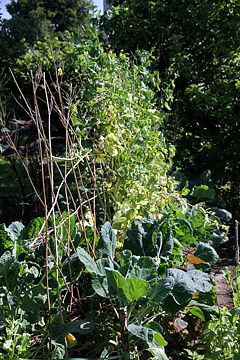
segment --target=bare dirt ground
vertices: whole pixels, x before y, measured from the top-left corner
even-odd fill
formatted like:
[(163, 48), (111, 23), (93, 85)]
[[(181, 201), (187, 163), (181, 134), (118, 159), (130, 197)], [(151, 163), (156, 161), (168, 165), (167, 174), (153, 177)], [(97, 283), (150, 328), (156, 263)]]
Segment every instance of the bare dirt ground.
[(220, 307), (226, 306), (230, 310), (233, 306), (232, 294), (228, 285), (225, 280), (224, 275), (222, 271), (224, 268), (228, 267), (228, 269), (232, 271), (232, 277), (233, 275), (233, 266), (236, 265), (235, 252), (235, 242), (233, 237), (226, 243), (219, 247), (217, 250), (219, 257), (217, 264), (211, 269), (211, 273), (214, 277), (216, 281), (216, 286), (218, 293), (218, 300)]

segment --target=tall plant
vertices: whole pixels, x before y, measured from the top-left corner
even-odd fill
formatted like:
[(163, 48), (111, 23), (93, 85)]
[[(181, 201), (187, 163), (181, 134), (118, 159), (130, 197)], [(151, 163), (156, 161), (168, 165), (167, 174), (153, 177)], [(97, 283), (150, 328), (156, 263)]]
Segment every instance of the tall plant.
[[(85, 185), (88, 189), (90, 196), (94, 197), (98, 193), (102, 193), (103, 198), (100, 202), (109, 219), (113, 219), (115, 228), (126, 228), (136, 216), (141, 216), (154, 211), (157, 203), (164, 207), (164, 202), (167, 197), (167, 188), (171, 186), (171, 182), (167, 177), (167, 172), (170, 166), (174, 148), (166, 144), (163, 133), (158, 130), (165, 116), (164, 112), (156, 107), (153, 91), (149, 88), (151, 83), (160, 81), (157, 73), (149, 70), (151, 54), (146, 52), (139, 54), (139, 65), (136, 61), (132, 61), (122, 53), (119, 58), (111, 51), (105, 52), (96, 37), (94, 41), (76, 42), (70, 37), (66, 37), (64, 41), (37, 43), (33, 53), (27, 53), (24, 58), (18, 60), (14, 73), (17, 79), (27, 88), (29, 71), (37, 72), (34, 80), (37, 85), (38, 97), (44, 97), (42, 83), (43, 73), (47, 82), (54, 80), (50, 88), (55, 100), (55, 110), (46, 109), (43, 105), (38, 102), (39, 112), (45, 117), (50, 110), (51, 114), (51, 123), (44, 123), (45, 128), (50, 126), (53, 147), (60, 134), (63, 138), (65, 123), (60, 116), (68, 117), (68, 128), (74, 135), (72, 145), (79, 156), (87, 152), (84, 162), (79, 164)], [(14, 121), (18, 128), (18, 133), (26, 135), (25, 122)], [(27, 89), (26, 102), (34, 103), (34, 99)], [(166, 92), (169, 103), (172, 99), (172, 93), (169, 87)], [(27, 129), (36, 129), (34, 121), (27, 125)], [(37, 140), (37, 131), (35, 131), (35, 140)], [(62, 96), (62, 91), (69, 95)], [(11, 135), (17, 130), (13, 128)], [(22, 145), (18, 141), (17, 148)], [(93, 38), (97, 35), (92, 33)]]

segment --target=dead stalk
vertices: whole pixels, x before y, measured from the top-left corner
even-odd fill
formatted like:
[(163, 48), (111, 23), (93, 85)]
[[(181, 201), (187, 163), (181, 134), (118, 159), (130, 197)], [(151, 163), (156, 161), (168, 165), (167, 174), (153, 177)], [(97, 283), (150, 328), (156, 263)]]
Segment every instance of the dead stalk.
[[(55, 87), (54, 94), (47, 83), (45, 73), (39, 71), (35, 77), (31, 72), (31, 78), (34, 103), (34, 109), (32, 109), (21, 90), (12, 72), (11, 73), (25, 105), (25, 111), (28, 116), (35, 125), (37, 131), (38, 155), (34, 159), (39, 161), (41, 168), (41, 182), (42, 190), (40, 191), (37, 184), (39, 180), (34, 182), (29, 171), (24, 162), (17, 145), (17, 141), (8, 136), (8, 143), (20, 160), (25, 170), (30, 183), (44, 211), (45, 221), (40, 230), (36, 238), (32, 240), (29, 246), (30, 252), (39, 246), (41, 242), (45, 241), (46, 245), (46, 273), (49, 331), (50, 335), (49, 346), (50, 344), (49, 356), (51, 359), (51, 306), (49, 284), (49, 256), (54, 260), (56, 271), (56, 277), (57, 283), (62, 278), (70, 295), (70, 313), (72, 307), (73, 301), (78, 302), (80, 307), (81, 297), (77, 288), (77, 299), (74, 293), (74, 277), (72, 273), (71, 259), (71, 254), (76, 251), (70, 235), (71, 231), (70, 226), (72, 217), (76, 217), (79, 223), (86, 242), (89, 254), (95, 257), (96, 236), (100, 236), (97, 226), (96, 209), (96, 201), (98, 200), (104, 210), (104, 221), (111, 216), (107, 213), (106, 189), (104, 185), (105, 181), (104, 175), (106, 172), (101, 161), (99, 173), (96, 164), (97, 149), (95, 143), (92, 149), (83, 155), (79, 155), (75, 145), (77, 145), (81, 153), (81, 144), (77, 135), (71, 123), (71, 106), (74, 102), (73, 88), (69, 86), (69, 94), (64, 93), (61, 87), (61, 83), (58, 78), (57, 65), (54, 58), (56, 83)], [(53, 113), (57, 114), (61, 123), (65, 130), (65, 142), (64, 157), (58, 154), (54, 154), (54, 148), (52, 142), (51, 122)], [(90, 244), (86, 234), (84, 213), (83, 206), (87, 203), (93, 220), (94, 237), (93, 244)], [(70, 280), (68, 284), (59, 265), (59, 249), (60, 245), (68, 258)], [(38, 89), (43, 89), (45, 96), (44, 102), (47, 110), (47, 118), (48, 132), (44, 129), (42, 116), (40, 110), (38, 102)], [(84, 176), (81, 171), (80, 165), (81, 161), (85, 163), (91, 178), (88, 180), (88, 184), (84, 184)], [(67, 212), (67, 216), (62, 213), (59, 201), (61, 190), (63, 190)], [(62, 324), (63, 323), (62, 304), (62, 300), (59, 286), (57, 289), (58, 305)], [(74, 198), (69, 179), (71, 174), (73, 178), (74, 187), (77, 192), (77, 199)], [(51, 235), (54, 239), (55, 243), (55, 248), (54, 253), (51, 249), (49, 241)], [(67, 235), (67, 241), (65, 245), (60, 234), (63, 228)], [(85, 199), (81, 199), (80, 186), (83, 190)], [(91, 183), (91, 195), (90, 197), (87, 187)], [(56, 222), (55, 212), (57, 211), (60, 221)], [(49, 228), (49, 221), (50, 217), (52, 221), (53, 227)], [(61, 162), (64, 162), (64, 170), (61, 169)], [(70, 212), (70, 201), (74, 209)], [(70, 105), (66, 109), (65, 101)]]

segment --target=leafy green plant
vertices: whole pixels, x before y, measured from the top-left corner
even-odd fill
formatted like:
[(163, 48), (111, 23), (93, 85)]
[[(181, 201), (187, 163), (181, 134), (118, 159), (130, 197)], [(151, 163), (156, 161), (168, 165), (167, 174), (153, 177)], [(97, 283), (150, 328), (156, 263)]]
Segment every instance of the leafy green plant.
[(89, 47), (88, 54), (84, 56), (82, 61), (84, 77), (83, 86), (81, 90), (82, 99), (73, 109), (72, 116), (73, 126), (77, 129), (82, 146), (87, 147), (94, 145), (95, 169), (97, 174), (103, 173), (102, 179), (97, 176), (96, 182), (101, 190), (104, 186), (111, 211), (109, 215), (115, 229), (126, 230), (134, 219), (147, 213), (154, 213), (156, 201), (164, 207), (167, 188), (171, 186), (171, 180), (166, 176), (174, 150), (172, 146), (165, 143), (164, 134), (159, 131), (159, 124), (164, 120), (164, 112), (157, 109), (153, 93), (149, 86), (156, 76), (149, 67), (151, 54), (147, 52), (139, 53), (139, 64), (133, 63), (127, 55), (121, 53), (118, 58), (112, 51), (104, 52), (96, 43), (94, 49)]
[(197, 346), (198, 349), (203, 347), (203, 350), (187, 351), (190, 359), (196, 359), (198, 355), (202, 359), (233, 359), (235, 360), (240, 359), (239, 350), (239, 337), (240, 331), (239, 314), (240, 310), (239, 303), (240, 298), (239, 295), (239, 263), (234, 269), (234, 274), (231, 273), (233, 272), (226, 267), (223, 271), (226, 281), (232, 291), (234, 308), (228, 311), (227, 307), (219, 308), (215, 308), (215, 312), (212, 311), (211, 318), (204, 326), (202, 335), (200, 341)]
[(23, 325), (23, 319), (17, 319), (11, 322), (5, 329), (6, 333), (6, 337), (0, 335), (0, 347), (2, 350), (2, 359), (11, 359), (9, 360), (18, 359), (29, 359), (32, 354), (29, 349), (31, 345), (31, 334), (24, 332)]
[[(168, 238), (162, 238), (159, 224), (144, 220), (139, 221), (137, 231), (133, 226), (128, 232), (119, 261), (115, 262), (116, 238), (115, 233), (111, 226), (108, 222), (103, 225), (97, 249), (99, 258), (95, 261), (83, 248), (77, 247), (77, 253), (80, 261), (91, 275), (92, 297), (104, 298), (108, 300), (112, 307), (113, 314), (118, 320), (120, 326), (116, 328), (116, 324), (111, 323), (107, 326), (112, 328), (113, 332), (119, 331), (121, 335), (121, 345), (116, 343), (116, 350), (119, 356), (130, 352), (141, 338), (145, 345), (142, 350), (146, 350), (160, 359), (167, 359), (163, 347), (167, 344), (163, 337), (160, 324), (162, 311), (174, 312), (186, 306), (197, 291), (205, 293), (213, 289), (209, 276), (198, 270), (190, 270), (186, 272), (175, 268), (168, 268), (163, 274), (160, 268), (161, 261), (165, 262), (172, 251)], [(57, 333), (63, 335), (69, 328), (73, 333), (75, 325), (66, 323), (58, 328)], [(129, 248), (129, 243), (136, 249), (134, 254)], [(105, 357), (109, 350), (105, 347), (102, 353)], [(103, 326), (96, 321), (95, 327)], [(135, 238), (136, 246), (133, 242)]]
[[(43, 155), (40, 150), (39, 135), (43, 142), (51, 137), (53, 157), (64, 158), (66, 129), (71, 140), (72, 153), (76, 156), (78, 175), (78, 181), (82, 178), (85, 195), (95, 199), (87, 204), (92, 208), (97, 207), (97, 218), (102, 224), (107, 218), (114, 221), (115, 229), (126, 230), (136, 216), (145, 216), (147, 212), (154, 213), (157, 201), (163, 209), (167, 195), (167, 188), (171, 187), (172, 182), (167, 174), (175, 148), (165, 143), (164, 134), (158, 129), (165, 116), (164, 109), (158, 110), (151, 85), (154, 81), (160, 82), (157, 73), (151, 70), (151, 54), (147, 52), (139, 53), (138, 60), (134, 62), (126, 55), (121, 53), (118, 58), (111, 50), (106, 52), (97, 39), (97, 32), (91, 31), (92, 41), (84, 41), (77, 39), (66, 33), (62, 39), (46, 39), (42, 42), (37, 42), (33, 52), (28, 52), (16, 62), (13, 73), (17, 82), (21, 83), (21, 91), (15, 86), (23, 108), (29, 113), (29, 120), (23, 120), (22, 109), (15, 108), (19, 120), (14, 120), (14, 124), (3, 121), (2, 128), (2, 146), (7, 146), (3, 153), (8, 161), (12, 159), (12, 165), (17, 173), (17, 179), (24, 195), (23, 205), (30, 210), (29, 201), (33, 199), (36, 210), (42, 210), (37, 214), (43, 216), (43, 189), (45, 185), (48, 207), (51, 200), (51, 186), (48, 180), (49, 170), (46, 155), (48, 148)], [(54, 161), (54, 170), (55, 186), (59, 186), (62, 176), (60, 171), (64, 161)], [(29, 103), (38, 103), (40, 122), (36, 121), (34, 110), (30, 111)], [(27, 193), (30, 176), (35, 188), (34, 193)], [(167, 96), (166, 105), (172, 101), (171, 91), (167, 87), (166, 92)], [(45, 105), (50, 99), (54, 99), (54, 111)], [(21, 160), (21, 175), (17, 165), (19, 155)], [(52, 123), (44, 121), (47, 113)], [(39, 168), (46, 178), (40, 176)], [(85, 159), (78, 163), (79, 156)], [(163, 99), (166, 93), (162, 88)], [(28, 77), (31, 72), (32, 83)], [(18, 139), (13, 134), (19, 134)], [(106, 215), (100, 216), (100, 211)], [(74, 190), (77, 192), (75, 183)]]
[(31, 336), (29, 333), (35, 328), (36, 335), (44, 327), (43, 316), (40, 312), (41, 309), (43, 312), (46, 307), (46, 288), (41, 280), (43, 275), (40, 266), (34, 263), (24, 261), (18, 262), (16, 255), (12, 255), (10, 251), (5, 251), (0, 258), (0, 277), (1, 291), (0, 295), (1, 303), (1, 347), (4, 358), (9, 359), (28, 358), (32, 353), (29, 349)]
[[(232, 359), (236, 360), (240, 359), (239, 348), (239, 338), (240, 334), (239, 321), (239, 315), (240, 307), (235, 307), (229, 311), (226, 307), (224, 307), (211, 316), (211, 320), (207, 322), (204, 328), (200, 343), (196, 346), (203, 349), (200, 353), (200, 358), (203, 359), (213, 359), (211, 360), (219, 359), (223, 360)], [(191, 359), (195, 359), (198, 351), (192, 353), (188, 351), (189, 357)]]
[(236, 264), (238, 265), (234, 266), (233, 273), (232, 272), (229, 268), (226, 267), (223, 271), (225, 278), (226, 281), (230, 288), (232, 292), (233, 298), (233, 303), (235, 307), (239, 306), (240, 304), (240, 264)]

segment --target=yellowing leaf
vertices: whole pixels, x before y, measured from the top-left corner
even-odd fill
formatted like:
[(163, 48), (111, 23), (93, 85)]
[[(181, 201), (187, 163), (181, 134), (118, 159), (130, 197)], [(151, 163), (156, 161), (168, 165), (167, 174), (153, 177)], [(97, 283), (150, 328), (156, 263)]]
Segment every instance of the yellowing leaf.
[(197, 293), (196, 291), (192, 297), (192, 299), (198, 299), (200, 294), (200, 291), (197, 291)]
[(66, 338), (69, 350), (71, 348), (72, 348), (77, 345), (77, 341), (75, 337), (70, 333), (67, 333), (66, 336)]
[(195, 325), (195, 330), (196, 332), (200, 330), (201, 326), (201, 320), (202, 319), (198, 318)]
[(196, 256), (192, 254), (188, 254), (187, 257), (187, 258), (189, 262), (189, 264), (200, 264), (205, 262), (205, 261)]
[(172, 266), (172, 268), (183, 270), (183, 271), (187, 271), (187, 269), (185, 267), (181, 266)]
[(195, 252), (196, 250), (196, 248), (190, 247), (189, 248), (190, 253), (191, 252)]

